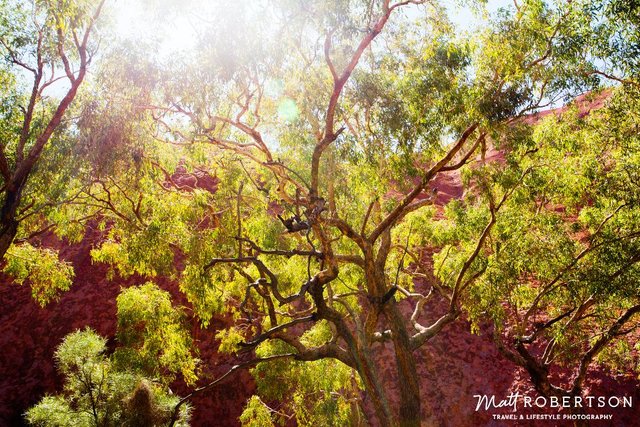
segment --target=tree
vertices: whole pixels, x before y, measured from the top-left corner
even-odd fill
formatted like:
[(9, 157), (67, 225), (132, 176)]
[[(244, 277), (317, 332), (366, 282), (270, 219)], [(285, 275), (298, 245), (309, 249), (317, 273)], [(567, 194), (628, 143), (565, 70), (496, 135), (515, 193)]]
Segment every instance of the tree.
[[(495, 323), (495, 339), (503, 354), (528, 371), (536, 390), (544, 396), (582, 396), (589, 368), (597, 361), (627, 372), (635, 370), (630, 353), (634, 342), (625, 336), (637, 330), (640, 308), (637, 281), (639, 255), (636, 224), (637, 202), (635, 178), (637, 171), (637, 139), (632, 133), (637, 121), (626, 112), (637, 107), (637, 91), (632, 88), (618, 88), (610, 97), (607, 106), (586, 116), (577, 106), (558, 117), (549, 117), (528, 139), (510, 148), (506, 168), (492, 166), (477, 172), (489, 178), (487, 192), (500, 192), (513, 188), (514, 177), (521, 174), (523, 182), (508, 203), (491, 236), (491, 249), (485, 254), (482, 274), (472, 289), (468, 309), (474, 319), (485, 319), (488, 313)], [(439, 258), (443, 265), (441, 279), (455, 258), (445, 259), (443, 251)], [(565, 379), (553, 379), (551, 372), (558, 368), (571, 374)], [(468, 220), (466, 215), (457, 215), (454, 221), (460, 226)], [(463, 239), (455, 244), (464, 246), (471, 244)]]
[[(109, 241), (94, 251), (95, 259), (113, 263), (121, 273), (155, 274), (160, 264), (170, 270), (176, 247), (186, 255), (186, 266), (181, 273), (182, 289), (205, 325), (216, 311), (234, 313), (236, 327), (220, 333), (223, 350), (236, 344), (259, 355), (241, 366), (292, 359), (301, 362), (324, 361), (323, 370), (353, 369), (372, 402), (378, 419), (384, 425), (418, 425), (428, 410), (422, 411), (414, 352), (460, 315), (486, 271), (485, 261), (499, 217), (530, 173), (511, 171), (511, 187), (499, 192), (478, 191), (480, 208), (453, 232), (465, 241), (446, 262), (447, 278), (431, 282), (425, 293), (414, 290), (414, 279), (425, 279), (418, 248), (431, 243), (425, 233), (436, 214), (437, 183), (447, 174), (455, 173), (485, 153), (488, 145), (517, 135), (516, 119), (555, 99), (598, 83), (591, 78), (576, 78), (574, 58), (556, 46), (571, 35), (573, 4), (561, 4), (554, 8), (537, 1), (526, 2), (477, 35), (473, 43), (457, 34), (440, 6), (421, 2), (344, 2), (310, 6), (294, 1), (274, 3), (288, 8), (247, 9), (221, 20), (208, 38), (225, 42), (208, 44), (195, 68), (180, 62), (163, 84), (164, 105), (149, 105), (155, 112), (158, 136), (173, 144), (184, 162), (172, 160), (157, 146), (144, 154), (149, 173), (162, 185), (148, 187), (140, 200), (127, 195), (122, 202), (137, 218), (106, 204), (114, 222)], [(375, 347), (390, 345), (395, 356), (399, 404), (395, 408), (381, 379)], [(447, 309), (430, 325), (420, 320), (423, 304), (437, 295), (446, 301)], [(215, 172), (220, 185), (206, 190), (199, 185), (197, 166)], [(410, 7), (428, 17), (420, 27), (412, 29), (400, 11)], [(251, 25), (253, 37), (243, 37), (238, 28)], [(175, 182), (185, 174), (194, 177), (188, 186)], [(476, 175), (474, 182), (483, 190), (486, 178)], [(348, 389), (343, 389), (343, 408), (350, 399)], [(160, 199), (153, 198), (148, 191), (166, 192)], [(460, 211), (452, 204), (451, 215), (460, 215)]]
[[(637, 306), (634, 204), (635, 142), (602, 146), (602, 141), (624, 141), (636, 123), (614, 108), (597, 115), (544, 125), (533, 132), (524, 116), (600, 84), (599, 77), (625, 82), (617, 105), (634, 104), (635, 67), (624, 62), (615, 76), (602, 63), (622, 52), (613, 46), (598, 57), (600, 34), (618, 34), (606, 18), (597, 17), (597, 3), (576, 1), (550, 6), (541, 1), (519, 1), (474, 35), (459, 35), (438, 3), (415, 1), (337, 1), (311, 5), (295, 0), (280, 0), (257, 6), (216, 7), (216, 25), (208, 31), (195, 65), (189, 56), (158, 66), (156, 84), (128, 85), (118, 78), (106, 79), (102, 102), (86, 109), (80, 135), (109, 135), (125, 129), (144, 143), (134, 149), (128, 143), (108, 170), (96, 160), (65, 216), (94, 217), (105, 231), (104, 241), (91, 252), (94, 260), (110, 263), (119, 275), (174, 275), (199, 320), (207, 327), (215, 314), (226, 314), (234, 326), (217, 332), (221, 351), (237, 352), (242, 360), (224, 376), (193, 390), (202, 394), (240, 368), (254, 367), (261, 397), (250, 400), (242, 421), (247, 424), (294, 416), (300, 424), (358, 423), (358, 387), (364, 388), (381, 425), (416, 425), (437, 420), (428, 408), (421, 407), (415, 353), (463, 313), (476, 325), (488, 319), (496, 324), (496, 342), (509, 358), (527, 369), (541, 394), (561, 393), (549, 382), (548, 361), (579, 364), (571, 393), (579, 394), (587, 367), (613, 339), (632, 330)], [(107, 94), (114, 80), (119, 93), (130, 94), (135, 118), (107, 114), (113, 105)], [(438, 192), (444, 181), (463, 177), (466, 197), (447, 203)], [(390, 348), (395, 360), (394, 385), (381, 376), (379, 348)], [(434, 322), (426, 324), (423, 307), (436, 298), (444, 303)], [(636, 16), (613, 1), (605, 13), (620, 13), (633, 23)], [(488, 150), (501, 150), (506, 161), (489, 164), (484, 160)], [(535, 353), (535, 340), (545, 340), (550, 352)], [(176, 403), (172, 423), (192, 394)], [(600, 335), (589, 345), (579, 343), (596, 329)], [(152, 331), (151, 349), (164, 335)], [(284, 400), (278, 412), (268, 405), (273, 400)], [(555, 211), (560, 205), (579, 219)], [(611, 134), (603, 133), (607, 123), (615, 124)], [(588, 233), (589, 242), (580, 241), (580, 233)], [(606, 168), (594, 166), (605, 158)], [(618, 280), (610, 290), (603, 285)]]
[[(36, 204), (37, 196), (25, 197), (29, 190), (30, 180), (51, 140), (67, 126), (63, 121), (65, 113), (76, 96), (78, 90), (84, 80), (95, 50), (92, 34), (104, 2), (76, 1), (25, 1), (15, 2), (3, 1), (0, 7), (2, 58), (1, 72), (3, 82), (2, 129), (0, 156), (0, 167), (2, 199), (0, 213), (0, 256), (4, 257), (17, 235), (20, 222), (32, 215), (37, 215), (42, 206)], [(60, 98), (52, 97), (46, 92), (54, 89), (61, 92)], [(28, 91), (23, 90), (28, 77), (33, 79)]]
[[(474, 170), (471, 179), (481, 183), (464, 204), (466, 212), (452, 206), (449, 216), (451, 230), (439, 231), (436, 245), (445, 247), (435, 258), (442, 267), (437, 277), (445, 284), (451, 271), (461, 262), (452, 250), (462, 248), (468, 251), (477, 246), (475, 238), (454, 231), (471, 226), (476, 215), (487, 216), (485, 203), (479, 195), (490, 199), (512, 192), (488, 239), (490, 243), (480, 261), (481, 271), (471, 290), (466, 310), (476, 322), (489, 318), (493, 320), (496, 344), (505, 356), (527, 371), (536, 390), (543, 396), (568, 397), (583, 396), (590, 368), (597, 362), (627, 372), (637, 370), (630, 352), (635, 344), (630, 336), (639, 327), (637, 315), (640, 311), (638, 286), (637, 195), (637, 138), (633, 130), (637, 126), (638, 86), (636, 65), (622, 57), (633, 49), (633, 40), (638, 40), (637, 15), (619, 2), (582, 3), (570, 11), (571, 28), (553, 49), (566, 49), (577, 70), (591, 70), (585, 76), (597, 75), (621, 85), (589, 94), (561, 113), (550, 115), (532, 130), (525, 129), (519, 136), (503, 139), (500, 144), (506, 158), (504, 163), (488, 164)], [(568, 372), (566, 378), (553, 378), (553, 371)]]

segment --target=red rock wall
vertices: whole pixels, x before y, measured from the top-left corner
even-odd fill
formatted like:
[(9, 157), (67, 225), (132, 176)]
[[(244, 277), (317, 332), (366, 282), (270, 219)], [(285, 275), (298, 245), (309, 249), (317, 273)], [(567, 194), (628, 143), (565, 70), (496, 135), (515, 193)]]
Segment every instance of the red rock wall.
[[(63, 294), (59, 301), (41, 309), (31, 298), (29, 287), (15, 285), (6, 277), (0, 277), (0, 400), (0, 426), (18, 426), (24, 424), (22, 416), (26, 409), (39, 401), (45, 393), (54, 394), (62, 389), (62, 378), (56, 373), (53, 356), (56, 348), (67, 334), (77, 329), (92, 328), (102, 335), (112, 338), (115, 334), (116, 316), (115, 300), (122, 287), (144, 283), (146, 279), (134, 278), (110, 281), (106, 279), (107, 266), (92, 264), (89, 253), (93, 241), (97, 241), (98, 233), (90, 233), (82, 243), (75, 245), (65, 245), (50, 238), (46, 243), (60, 248), (62, 257), (73, 263), (76, 273), (76, 278), (70, 291)], [(195, 410), (192, 418), (194, 426), (236, 426), (246, 400), (254, 392), (254, 385), (251, 377), (246, 371), (217, 387), (194, 399)], [(218, 347), (213, 338), (216, 327), (220, 327), (225, 323), (217, 318), (207, 331), (202, 331), (197, 325), (193, 327), (194, 336), (202, 337), (198, 344), (201, 358), (207, 366), (206, 375), (214, 378), (226, 372), (232, 365), (214, 351)], [(176, 284), (164, 279), (155, 280), (160, 286), (169, 291), (180, 300)], [(180, 396), (188, 392), (183, 384), (177, 383), (172, 388)]]

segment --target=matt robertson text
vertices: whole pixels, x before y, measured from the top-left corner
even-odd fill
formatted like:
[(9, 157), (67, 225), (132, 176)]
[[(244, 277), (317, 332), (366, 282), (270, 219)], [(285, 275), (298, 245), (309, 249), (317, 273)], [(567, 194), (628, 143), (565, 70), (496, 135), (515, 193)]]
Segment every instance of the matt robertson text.
[(542, 396), (534, 397), (526, 396), (516, 392), (509, 395), (502, 399), (498, 398), (494, 395), (474, 395), (473, 397), (477, 399), (476, 411), (483, 410), (488, 410), (494, 408), (511, 408), (515, 413), (521, 403), (523, 408), (615, 408), (620, 407), (625, 408), (629, 408), (633, 407), (633, 403), (632, 396), (566, 396), (560, 397), (552, 396), (547, 398)]

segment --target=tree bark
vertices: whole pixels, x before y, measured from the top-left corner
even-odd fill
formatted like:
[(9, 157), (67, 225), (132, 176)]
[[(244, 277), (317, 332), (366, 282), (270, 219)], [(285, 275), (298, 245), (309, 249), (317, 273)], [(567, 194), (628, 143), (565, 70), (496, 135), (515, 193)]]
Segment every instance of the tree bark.
[(400, 391), (399, 424), (404, 427), (420, 427), (420, 414), (421, 410), (420, 393), (417, 371), (414, 355), (411, 349), (410, 338), (404, 325), (404, 321), (393, 298), (385, 307), (385, 314), (389, 322), (392, 333)]
[(378, 370), (370, 356), (367, 348), (362, 348), (358, 355), (354, 355), (354, 360), (356, 361), (358, 373), (363, 381), (367, 395), (371, 400), (379, 422), (384, 426), (394, 426), (398, 425), (381, 382), (378, 376)]
[(24, 185), (22, 182), (13, 190), (7, 190), (3, 204), (0, 213), (0, 259), (3, 259), (7, 251), (10, 247), (17, 233), (19, 223), (16, 217)]
[[(406, 329), (405, 322), (393, 298), (388, 301), (383, 301), (382, 297), (388, 290), (384, 268), (390, 245), (390, 235), (385, 234), (376, 257), (372, 245), (366, 245), (364, 249), (364, 261), (367, 290), (371, 298), (371, 306), (369, 315), (366, 323), (363, 340), (368, 341), (368, 337), (375, 329), (378, 323), (379, 315), (383, 313), (391, 332), (400, 392), (400, 402), (399, 408), (384, 419), (378, 414), (381, 424), (386, 426), (419, 427), (421, 407), (417, 370), (414, 356), (411, 347), (410, 337)], [(373, 394), (377, 390), (366, 390), (376, 404)], [(381, 389), (380, 393), (385, 394)]]

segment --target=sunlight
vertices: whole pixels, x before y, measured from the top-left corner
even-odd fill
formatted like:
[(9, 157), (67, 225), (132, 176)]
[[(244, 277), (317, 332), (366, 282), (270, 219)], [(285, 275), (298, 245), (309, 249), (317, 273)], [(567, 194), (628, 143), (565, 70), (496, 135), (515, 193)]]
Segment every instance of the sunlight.
[[(217, 2), (200, 0), (169, 1), (137, 0), (117, 0), (106, 4), (113, 21), (113, 29), (117, 37), (122, 40), (134, 42), (150, 42), (157, 46), (159, 54), (163, 57), (169, 56), (173, 53), (188, 51), (194, 49), (199, 41), (200, 28), (205, 28), (220, 18), (229, 19), (229, 14), (235, 7), (223, 7), (224, 11), (216, 6)], [(472, 13), (470, 9), (457, 4), (450, 4), (450, 9), (452, 22), (460, 28), (469, 29), (480, 25), (481, 17), (477, 14)], [(236, 4), (238, 13), (247, 12), (246, 6), (254, 12), (264, 6), (264, 2), (256, 1), (254, 2), (240, 2)], [(487, 13), (492, 14), (500, 8), (511, 4), (510, 0), (489, 0), (487, 4)], [(412, 8), (408, 7), (409, 15)]]
[(210, 11), (207, 2), (193, 1), (185, 3), (185, 7), (176, 8), (169, 5), (155, 6), (142, 0), (127, 0), (126, 3), (122, 1), (116, 2), (112, 11), (114, 30), (118, 37), (123, 40), (135, 42), (140, 41), (151, 42), (157, 45), (159, 53), (164, 56), (180, 51), (190, 50), (194, 48), (198, 41), (198, 33), (195, 26), (195, 21)]
[(299, 114), (299, 110), (294, 100), (289, 98), (284, 98), (279, 104), (277, 110), (278, 116), (279, 118), (289, 122), (293, 121), (297, 118)]

